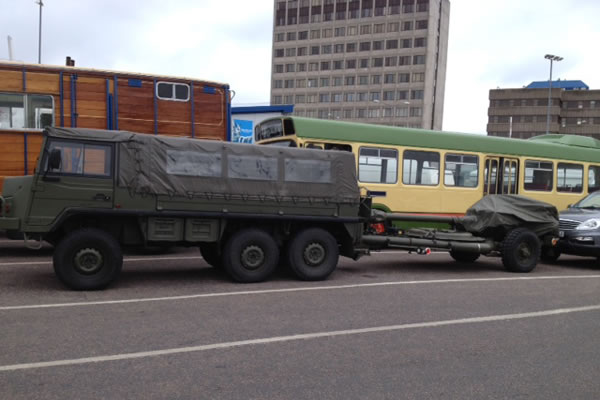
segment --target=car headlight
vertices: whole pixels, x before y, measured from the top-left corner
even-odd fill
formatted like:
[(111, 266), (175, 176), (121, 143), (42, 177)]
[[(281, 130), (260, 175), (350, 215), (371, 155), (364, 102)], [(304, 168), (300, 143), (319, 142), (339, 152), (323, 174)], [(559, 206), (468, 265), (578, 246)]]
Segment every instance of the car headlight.
[(584, 221), (575, 228), (577, 230), (591, 230), (600, 229), (600, 219), (596, 218), (595, 218)]

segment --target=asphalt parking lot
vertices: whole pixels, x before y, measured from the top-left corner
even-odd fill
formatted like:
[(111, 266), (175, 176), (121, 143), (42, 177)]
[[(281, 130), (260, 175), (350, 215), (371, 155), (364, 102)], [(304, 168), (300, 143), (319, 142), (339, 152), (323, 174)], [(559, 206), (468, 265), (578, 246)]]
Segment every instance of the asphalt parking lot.
[(65, 289), (53, 275), (49, 246), (37, 251), (26, 249), (22, 243), (0, 239), (0, 399), (156, 399), (503, 399), (596, 398), (600, 397), (600, 267), (595, 259), (564, 256), (554, 265), (541, 264), (530, 274), (505, 273), (499, 258), (482, 258), (474, 264), (457, 264), (444, 252), (425, 256), (394, 252), (376, 253), (357, 262), (344, 259), (329, 280), (322, 282), (297, 282), (289, 271), (281, 270), (268, 282), (246, 285), (232, 283), (221, 273), (205, 264), (196, 249), (178, 249), (163, 253), (137, 252), (126, 255), (121, 279), (107, 290), (95, 292), (76, 292)]

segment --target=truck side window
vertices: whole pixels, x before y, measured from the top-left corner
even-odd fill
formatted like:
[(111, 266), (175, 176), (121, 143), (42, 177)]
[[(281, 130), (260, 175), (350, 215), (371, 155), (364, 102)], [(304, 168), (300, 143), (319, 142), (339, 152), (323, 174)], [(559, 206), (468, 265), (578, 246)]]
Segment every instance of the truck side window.
[(102, 177), (111, 177), (111, 170), (112, 150), (111, 146), (98, 144), (80, 143), (55, 141), (50, 144), (50, 151), (57, 149), (61, 151), (61, 165), (59, 170), (51, 170), (48, 172), (66, 175), (80, 175)]

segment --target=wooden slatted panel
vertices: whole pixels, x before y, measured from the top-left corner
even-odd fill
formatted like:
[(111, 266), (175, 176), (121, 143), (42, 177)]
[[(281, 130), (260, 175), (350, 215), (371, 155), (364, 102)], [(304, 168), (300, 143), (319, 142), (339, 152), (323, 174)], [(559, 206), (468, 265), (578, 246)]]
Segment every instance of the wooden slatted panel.
[(28, 133), (28, 140), (27, 138), (28, 147), (27, 151), (28, 157), (28, 173), (33, 174), (37, 164), (37, 160), (40, 154), (43, 139), (43, 135), (40, 131), (40, 133)]
[(0, 176), (19, 176), (24, 174), (24, 138), (23, 133), (19, 132), (0, 131), (0, 152)]
[(22, 71), (9, 71), (0, 69), (0, 90), (6, 92), (22, 92), (23, 87), (22, 80)]
[(27, 93), (50, 94), (59, 95), (60, 90), (59, 85), (59, 75), (56, 73), (43, 73), (26, 71), (26, 79)]
[(225, 126), (226, 115), (225, 102), (224, 98), (225, 96), (223, 89), (217, 89), (216, 94), (207, 94), (200, 90), (195, 91), (194, 96), (195, 120), (195, 124), (208, 125)]

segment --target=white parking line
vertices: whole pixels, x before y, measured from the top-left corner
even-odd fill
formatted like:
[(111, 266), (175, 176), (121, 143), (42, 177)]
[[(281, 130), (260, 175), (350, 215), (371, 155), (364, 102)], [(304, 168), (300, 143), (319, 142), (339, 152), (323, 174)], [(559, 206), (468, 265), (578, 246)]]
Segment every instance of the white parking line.
[[(134, 258), (135, 257), (128, 258), (126, 257), (122, 260), (125, 262), (130, 262), (153, 261), (165, 261), (178, 260), (199, 259), (203, 258), (200, 256), (196, 256), (162, 257), (155, 257), (150, 256), (146, 257)], [(7, 266), (30, 265), (41, 265), (52, 264), (52, 260), (45, 260), (43, 261), (15, 262), (0, 263), (0, 266)]]
[(280, 293), (303, 292), (333, 290), (339, 290), (359, 288), (380, 287), (406, 285), (433, 284), (467, 283), (476, 282), (495, 282), (518, 281), (554, 280), (573, 279), (599, 279), (600, 275), (572, 275), (568, 276), (539, 276), (517, 277), (484, 278), (429, 280), (407, 281), (397, 281), (373, 283), (341, 285), (331, 286), (313, 286), (278, 289), (252, 290), (245, 291), (227, 292), (208, 293), (176, 296), (145, 298), (114, 300), (65, 303), (10, 306), (4, 306), (0, 307), (0, 311), (70, 307), (78, 307), (98, 305), (108, 305), (165, 301), (189, 300), (190, 299), (220, 297), (269, 294)]
[(385, 332), (424, 328), (431, 328), (465, 324), (469, 324), (526, 319), (594, 311), (600, 310), (600, 304), (580, 307), (556, 309), (523, 313), (498, 315), (416, 323), (333, 331), (329, 331), (254, 339), (194, 346), (139, 352), (61, 360), (7, 365), (0, 366), (0, 372), (85, 364), (145, 358), (206, 351), (211, 350), (234, 348), (246, 346), (260, 345), (326, 338)]

